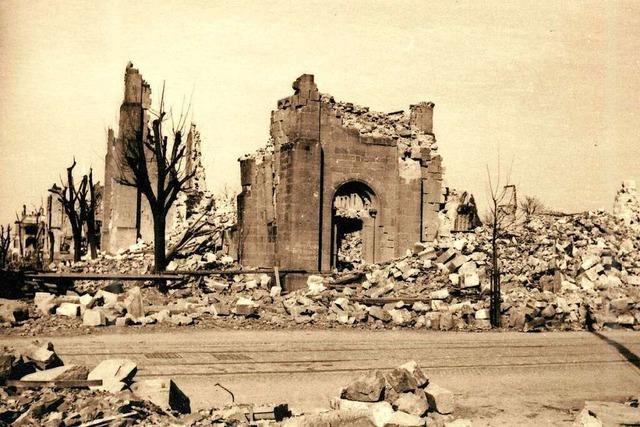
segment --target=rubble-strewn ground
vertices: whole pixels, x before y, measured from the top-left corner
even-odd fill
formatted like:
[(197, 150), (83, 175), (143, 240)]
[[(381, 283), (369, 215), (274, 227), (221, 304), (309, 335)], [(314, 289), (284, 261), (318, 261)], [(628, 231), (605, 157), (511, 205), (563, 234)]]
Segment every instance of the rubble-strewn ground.
[[(2, 332), (35, 334), (78, 331), (85, 325), (145, 325), (158, 324), (169, 327), (189, 325), (231, 327), (297, 327), (301, 326), (428, 329), (441, 330), (483, 330), (489, 328), (489, 232), (479, 227), (475, 232), (443, 237), (432, 243), (417, 244), (405, 257), (382, 265), (361, 266), (362, 276), (346, 284), (337, 284), (354, 272), (348, 271), (324, 277), (310, 276), (308, 288), (283, 294), (272, 276), (265, 274), (242, 274), (226, 276), (189, 276), (184, 282), (174, 284), (167, 294), (160, 293), (152, 283), (133, 283), (77, 282), (75, 290), (62, 297), (38, 293), (34, 301), (26, 301), (13, 322), (6, 305), (13, 306), (15, 302), (0, 302), (0, 319), (15, 326)], [(502, 327), (516, 330), (583, 330), (591, 326), (596, 329), (611, 327), (640, 329), (640, 243), (636, 224), (604, 212), (589, 212), (567, 216), (539, 215), (524, 219), (499, 242), (502, 271)], [(119, 255), (57, 268), (91, 272), (147, 272), (152, 260), (142, 245)], [(177, 257), (170, 269), (232, 268), (229, 258), (206, 250)]]
[[(614, 331), (604, 333), (603, 338), (584, 332), (524, 334), (511, 332), (478, 334), (397, 330), (372, 331), (350, 330), (329, 331), (313, 330), (275, 331), (192, 330), (183, 328), (177, 331), (158, 333), (119, 334), (117, 329), (108, 335), (52, 338), (56, 350), (65, 363), (91, 367), (108, 358), (127, 358), (137, 363), (138, 371), (134, 379), (171, 378), (190, 399), (193, 411), (227, 405), (231, 400), (229, 394), (214, 384), (219, 383), (233, 392), (237, 402), (259, 405), (287, 403), (293, 412), (310, 414), (321, 409), (328, 409), (331, 400), (339, 396), (341, 388), (365, 372), (377, 370), (387, 371), (409, 360), (415, 360), (431, 381), (452, 391), (455, 399), (454, 417), (471, 419), (474, 426), (551, 425), (572, 425), (587, 400), (625, 401), (640, 391), (640, 378), (635, 367), (621, 353), (623, 347), (636, 354), (640, 352), (639, 336), (636, 332)], [(34, 338), (5, 337), (4, 343), (23, 350)]]

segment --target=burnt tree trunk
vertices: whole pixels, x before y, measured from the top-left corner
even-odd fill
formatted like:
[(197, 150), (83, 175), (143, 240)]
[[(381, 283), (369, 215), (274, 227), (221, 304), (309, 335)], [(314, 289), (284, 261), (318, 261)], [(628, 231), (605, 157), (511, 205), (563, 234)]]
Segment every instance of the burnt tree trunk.
[(164, 271), (166, 267), (165, 236), (165, 230), (166, 218), (164, 212), (154, 213), (154, 261), (155, 259), (154, 272), (157, 273), (165, 272)]

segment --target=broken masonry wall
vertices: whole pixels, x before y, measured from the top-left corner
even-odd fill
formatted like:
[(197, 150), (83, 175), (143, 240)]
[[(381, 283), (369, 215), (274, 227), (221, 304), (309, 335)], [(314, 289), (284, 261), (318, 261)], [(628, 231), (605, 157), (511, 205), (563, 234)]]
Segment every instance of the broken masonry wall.
[(439, 224), (437, 214), (441, 197), (442, 170), (432, 130), (432, 103), (423, 103), (411, 107), (413, 112), (376, 113), (349, 103), (335, 102), (331, 96), (319, 94), (312, 75), (303, 75), (294, 82), (294, 95), (278, 101), (278, 109), (272, 112), (269, 144), (254, 155), (240, 159), (243, 191), (238, 197), (238, 225), (240, 262), (246, 265), (276, 265), (282, 268), (292, 268), (329, 270), (336, 258), (334, 202), (337, 193), (347, 188), (359, 188), (371, 193), (372, 205), (363, 221), (362, 229), (367, 241), (362, 249), (367, 262), (381, 262), (401, 255), (416, 241), (434, 239)]
[[(136, 188), (121, 185), (118, 180), (123, 177), (131, 179), (131, 173), (124, 165), (124, 155), (127, 142), (139, 137), (140, 133), (146, 138), (149, 117), (147, 110), (151, 104), (151, 88), (143, 79), (141, 74), (130, 62), (126, 67), (124, 79), (124, 97), (120, 109), (118, 135), (114, 137), (113, 132), (109, 132), (107, 144), (108, 148), (105, 160), (105, 199), (104, 222), (102, 238), (103, 248), (107, 253), (114, 253), (135, 243), (137, 231), (138, 197)], [(140, 208), (140, 234), (145, 238), (153, 235), (153, 224), (150, 208), (146, 199), (142, 196)], [(152, 178), (155, 170), (152, 166), (149, 172)], [(151, 163), (148, 158), (150, 168)]]

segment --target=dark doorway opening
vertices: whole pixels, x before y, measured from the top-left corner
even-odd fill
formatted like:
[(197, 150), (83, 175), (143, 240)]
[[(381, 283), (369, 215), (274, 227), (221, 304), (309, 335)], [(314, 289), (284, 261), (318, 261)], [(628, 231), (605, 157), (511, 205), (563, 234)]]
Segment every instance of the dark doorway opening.
[(377, 206), (375, 194), (371, 188), (363, 182), (355, 181), (350, 181), (339, 187), (334, 196), (332, 207), (332, 220), (331, 267), (340, 270), (348, 270), (357, 268), (363, 263), (375, 263), (376, 225)]

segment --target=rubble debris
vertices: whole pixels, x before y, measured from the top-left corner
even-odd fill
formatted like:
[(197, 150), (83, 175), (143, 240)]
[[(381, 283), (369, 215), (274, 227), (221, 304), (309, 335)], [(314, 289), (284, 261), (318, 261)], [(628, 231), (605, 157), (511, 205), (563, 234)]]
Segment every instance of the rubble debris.
[(370, 423), (376, 426), (389, 426), (393, 425), (406, 426), (444, 425), (444, 423), (453, 420), (454, 402), (452, 393), (443, 388), (431, 383), (425, 374), (418, 366), (415, 361), (410, 361), (384, 374), (378, 371), (369, 372), (363, 374), (344, 388), (339, 399), (332, 401), (330, 406), (337, 412), (332, 413), (344, 416), (350, 413), (359, 416), (366, 415)]
[[(38, 343), (19, 354), (12, 349), (4, 349), (0, 355), (0, 379), (21, 377), (20, 381), (11, 381), (8, 387), (0, 387), (0, 425), (43, 425), (47, 426), (76, 425), (96, 426), (101, 425), (112, 425), (126, 419), (126, 425), (136, 424), (151, 425), (166, 425), (179, 419), (180, 415), (190, 413), (189, 399), (171, 379), (149, 379), (133, 382), (136, 370), (135, 364), (127, 360), (105, 360), (90, 372), (88, 368), (80, 365), (63, 365), (22, 375), (23, 368), (16, 361), (42, 359), (34, 356), (34, 349), (52, 351), (53, 346), (49, 344), (42, 345)], [(105, 384), (120, 382), (131, 389), (95, 386), (86, 387), (96, 379), (105, 380)], [(220, 420), (219, 415), (212, 420)]]
[(625, 403), (598, 401), (587, 401), (582, 410), (576, 418), (575, 425), (587, 427), (606, 426), (621, 426), (640, 425), (640, 409), (637, 404), (637, 400), (631, 400)]

